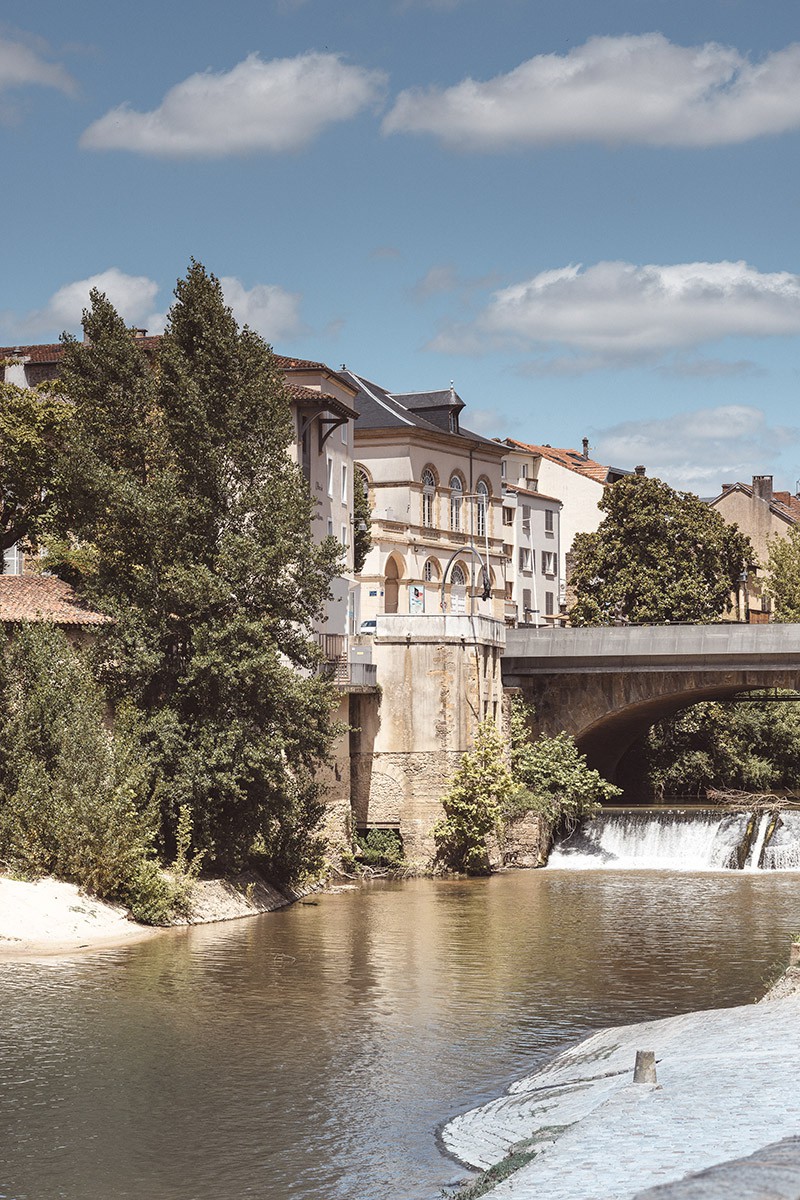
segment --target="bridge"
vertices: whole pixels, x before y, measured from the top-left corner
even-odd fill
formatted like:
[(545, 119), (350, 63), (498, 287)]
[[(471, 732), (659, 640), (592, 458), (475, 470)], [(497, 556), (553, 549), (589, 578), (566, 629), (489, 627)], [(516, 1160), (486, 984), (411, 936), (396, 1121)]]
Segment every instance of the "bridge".
[(729, 699), (739, 693), (767, 688), (800, 689), (800, 624), (741, 625), (732, 623), (719, 625), (579, 628), (522, 627), (508, 630), (502, 665), (503, 686), (520, 689), (526, 700), (535, 705), (538, 728), (550, 735), (563, 729), (574, 735), (589, 764), (613, 781), (623, 756), (651, 725), (701, 700)]

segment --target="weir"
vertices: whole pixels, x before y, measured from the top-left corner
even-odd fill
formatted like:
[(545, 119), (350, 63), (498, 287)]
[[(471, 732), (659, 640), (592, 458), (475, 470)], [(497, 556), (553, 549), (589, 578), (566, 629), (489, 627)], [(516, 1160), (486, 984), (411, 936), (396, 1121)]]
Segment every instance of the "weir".
[(577, 870), (600, 869), (658, 869), (684, 871), (800, 871), (800, 810), (722, 812), (717, 809), (638, 809), (632, 810), (607, 809), (555, 843), (547, 868)]

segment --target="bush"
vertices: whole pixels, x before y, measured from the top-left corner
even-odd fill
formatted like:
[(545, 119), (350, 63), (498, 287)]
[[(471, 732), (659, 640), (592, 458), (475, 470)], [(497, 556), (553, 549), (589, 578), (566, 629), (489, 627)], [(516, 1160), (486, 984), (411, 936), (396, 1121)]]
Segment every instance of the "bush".
[(477, 726), (473, 750), (464, 754), (449, 791), (442, 800), (445, 817), (434, 826), (433, 833), (436, 844), (436, 861), (447, 869), (472, 874), (488, 874), (490, 869), (487, 839), (490, 834), (499, 832), (502, 813), (517, 790), (505, 760), (507, 748), (502, 736), (490, 718)]
[(103, 697), (84, 661), (59, 629), (43, 625), (22, 627), (6, 645), (2, 665), (0, 732), (0, 855), (17, 873), (35, 877), (47, 874), (74, 883), (101, 898), (129, 905), (138, 920), (163, 924), (178, 905), (185, 904), (187, 870), (179, 871), (175, 882), (163, 876), (152, 849), (157, 829), (156, 810), (145, 801), (147, 768), (141, 753), (135, 719), (125, 709), (120, 715), (115, 736), (106, 725)]
[(404, 866), (404, 857), (402, 840), (398, 832), (390, 829), (386, 830), (372, 829), (364, 836), (356, 834), (355, 839), (355, 859), (364, 865), (394, 869)]

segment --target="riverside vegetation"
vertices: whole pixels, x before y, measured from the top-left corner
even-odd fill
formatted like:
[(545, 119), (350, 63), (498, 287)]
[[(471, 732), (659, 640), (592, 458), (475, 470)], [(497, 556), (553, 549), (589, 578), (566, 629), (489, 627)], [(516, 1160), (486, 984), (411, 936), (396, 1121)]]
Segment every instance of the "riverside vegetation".
[[(301, 472), (287, 457), (293, 429), (286, 385), (269, 347), (252, 330), (238, 328), (215, 278), (194, 262), (181, 281), (157, 352), (148, 357), (104, 295), (94, 290), (84, 318), (84, 343), (65, 336), (57, 405), (47, 390), (26, 398), (42, 418), (12, 422), (8, 414), (22, 403), (16, 391), (2, 390), (4, 454), (28, 440), (43, 453), (29, 455), (37, 479), (4, 517), (3, 535), (9, 545), (23, 532), (30, 543), (46, 546), (48, 570), (67, 580), (87, 603), (113, 619), (80, 656), (54, 630), (19, 631), (6, 647), (3, 661), (4, 729), (0, 778), (0, 860), (29, 875), (49, 870), (103, 896), (129, 902), (140, 919), (159, 921), (181, 904), (187, 878), (199, 863), (226, 874), (253, 864), (278, 882), (294, 883), (322, 870), (320, 768), (335, 736), (332, 687), (315, 672), (320, 657), (310, 628), (340, 567), (340, 545), (331, 537), (316, 545), (311, 535), (314, 502)], [(170, 884), (160, 868), (177, 863)]]
[(504, 738), (490, 718), (477, 727), (473, 750), (465, 754), (442, 803), (445, 815), (433, 828), (437, 863), (446, 870), (486, 875), (491, 869), (489, 838), (493, 836), (502, 848), (508, 829), (527, 816), (538, 817), (541, 843), (545, 850), (556, 833), (572, 829), (581, 819), (594, 815), (602, 804), (621, 794), (619, 789), (589, 767), (568, 733), (531, 739), (532, 710), (517, 699), (512, 703), (508, 738)]

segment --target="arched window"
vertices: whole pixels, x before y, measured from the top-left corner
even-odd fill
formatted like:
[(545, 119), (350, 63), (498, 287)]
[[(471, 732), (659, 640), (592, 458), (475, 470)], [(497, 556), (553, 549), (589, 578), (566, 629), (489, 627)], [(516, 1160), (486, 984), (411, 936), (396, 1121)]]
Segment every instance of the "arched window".
[(425, 582), (431, 582), (438, 580), (440, 573), (438, 561), (430, 557), (425, 563), (423, 569), (423, 578)]
[(451, 493), (450, 504), (450, 527), (452, 531), (459, 532), (461, 529), (461, 513), (463, 498), (463, 485), (459, 475), (453, 475), (450, 480), (450, 489)]
[(434, 526), (434, 508), (436, 483), (433, 471), (429, 468), (425, 468), (422, 473), (422, 525), (429, 528)]
[(451, 574), (451, 585), (461, 587), (466, 586), (466, 578), (465, 573), (461, 565), (457, 563), (452, 569)]
[(477, 485), (476, 522), (476, 533), (479, 538), (485, 538), (487, 530), (487, 518), (489, 493), (487, 484), (483, 480), (479, 480)]

